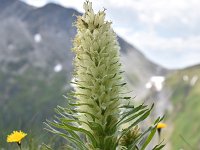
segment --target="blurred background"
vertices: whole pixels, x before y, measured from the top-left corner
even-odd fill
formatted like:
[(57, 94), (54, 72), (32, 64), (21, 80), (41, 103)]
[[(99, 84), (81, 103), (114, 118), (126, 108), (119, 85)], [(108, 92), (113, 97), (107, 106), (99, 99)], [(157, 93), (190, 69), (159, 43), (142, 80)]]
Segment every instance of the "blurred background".
[[(134, 103), (155, 103), (155, 108), (148, 122), (152, 122), (156, 117), (165, 115), (165, 122), (168, 126), (162, 132), (162, 136), (167, 144), (165, 149), (170, 150), (175, 150), (200, 149), (200, 124), (199, 120), (200, 112), (200, 83), (199, 79), (200, 73), (200, 15), (199, 11), (200, 5), (200, 0), (122, 0), (92, 0), (95, 11), (106, 9), (107, 16), (107, 20), (113, 22), (112, 26), (117, 34), (119, 43), (121, 47), (121, 59), (125, 76), (134, 99)], [(81, 15), (83, 11), (82, 7), (84, 0), (0, 0), (0, 147), (6, 147), (6, 135), (15, 130), (23, 130), (29, 134), (29, 140), (36, 144), (40, 144), (44, 142), (49, 142), (50, 135), (43, 130), (44, 127), (43, 122), (47, 119), (51, 119), (54, 114), (54, 108), (58, 105), (65, 106), (67, 102), (63, 96), (71, 89), (70, 82), (73, 69), (72, 62), (74, 56), (71, 51), (72, 41), (76, 33), (76, 28), (72, 25), (75, 21), (77, 15)]]

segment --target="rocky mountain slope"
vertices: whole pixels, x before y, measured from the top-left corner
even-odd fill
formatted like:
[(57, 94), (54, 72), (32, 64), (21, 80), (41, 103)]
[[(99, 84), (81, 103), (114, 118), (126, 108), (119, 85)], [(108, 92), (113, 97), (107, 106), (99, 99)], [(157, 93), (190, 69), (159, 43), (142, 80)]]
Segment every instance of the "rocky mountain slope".
[[(70, 50), (72, 44), (72, 40), (76, 33), (76, 29), (72, 25), (76, 18), (75, 16), (81, 14), (73, 9), (63, 7), (52, 3), (48, 4), (43, 7), (39, 8), (35, 8), (17, 0), (1, 0), (0, 2), (1, 11), (0, 16), (1, 20), (0, 27), (1, 38), (0, 43), (0, 53), (1, 51), (0, 61), (1, 65), (3, 63), (4, 69), (9, 68), (9, 64), (13, 63), (19, 67), (16, 69), (25, 70), (26, 63), (35, 67), (48, 69), (53, 68), (56, 64), (60, 63), (63, 67), (63, 69), (71, 69), (72, 54)], [(133, 72), (139, 76), (143, 75), (144, 73), (148, 76), (156, 72), (160, 72), (159, 69), (161, 67), (155, 64), (150, 61), (134, 47), (119, 37), (119, 41), (121, 48), (122, 55), (124, 62), (135, 68), (130, 69), (130, 72)]]

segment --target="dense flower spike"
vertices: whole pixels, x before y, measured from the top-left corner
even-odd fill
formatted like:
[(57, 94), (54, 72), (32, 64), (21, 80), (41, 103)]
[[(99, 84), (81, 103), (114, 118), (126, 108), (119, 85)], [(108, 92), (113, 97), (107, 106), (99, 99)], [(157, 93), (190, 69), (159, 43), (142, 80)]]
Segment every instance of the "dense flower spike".
[[(117, 118), (119, 102), (119, 93), (121, 90), (121, 85), (120, 87), (121, 79), (119, 57), (119, 47), (117, 42), (115, 33), (113, 31), (110, 26), (110, 23), (104, 21), (105, 14), (104, 11), (100, 12), (95, 15), (91, 7), (91, 3), (89, 3), (84, 6), (86, 12), (83, 16), (78, 18), (77, 26), (78, 30), (77, 36), (74, 41), (74, 52), (76, 53), (76, 57), (74, 63), (76, 67), (75, 76), (77, 87), (75, 92), (75, 96), (77, 100), (77, 104), (88, 104), (86, 105), (80, 105), (76, 107), (79, 112), (90, 112), (91, 114), (95, 114), (95, 117), (85, 114), (80, 114), (80, 120), (85, 121), (94, 121), (101, 124), (105, 124), (107, 117), (115, 113)], [(85, 94), (85, 97), (81, 96)]]
[(7, 136), (7, 142), (17, 142), (15, 143), (21, 144), (21, 141), (27, 134), (21, 131), (13, 131), (13, 133)]
[[(149, 109), (144, 104), (136, 107), (129, 103), (131, 98), (124, 94), (124, 85), (127, 84), (123, 82), (119, 53), (119, 45), (117, 41), (117, 37), (111, 27), (111, 22), (105, 21), (105, 10), (99, 11), (96, 15), (92, 8), (92, 3), (87, 0), (84, 4), (85, 13), (77, 18), (76, 26), (77, 28), (77, 34), (74, 40), (73, 47), (73, 52), (75, 53), (74, 64), (74, 78), (72, 82), (74, 86), (74, 91), (67, 98), (69, 106), (66, 109), (59, 106), (56, 110), (57, 114), (56, 120), (52, 122), (48, 121), (47, 130), (62, 136), (72, 143), (73, 143), (73, 147), (70, 149), (89, 150), (104, 150), (129, 149), (140, 148), (144, 150), (151, 140), (155, 133), (156, 127), (155, 125), (163, 119), (158, 118), (154, 125), (141, 133), (137, 125), (148, 117), (153, 107)], [(150, 132), (149, 137), (145, 139), (143, 137)], [(144, 145), (139, 145), (142, 141)]]
[[(91, 2), (87, 2), (84, 4), (85, 14), (82, 16), (78, 17), (78, 20), (76, 24), (77, 28), (77, 34), (74, 41), (74, 46), (73, 50), (76, 55), (74, 62), (76, 70), (75, 71), (75, 84), (77, 85), (74, 96), (77, 100), (77, 105), (78, 117), (80, 121), (81, 121), (98, 125), (103, 130), (96, 130), (94, 134), (96, 140), (100, 142), (102, 139), (106, 142), (105, 138), (110, 136), (117, 130), (115, 129), (111, 132), (109, 132), (111, 126), (115, 124), (118, 120), (120, 96), (119, 94), (122, 90), (121, 84), (123, 85), (120, 71), (119, 52), (119, 46), (116, 37), (116, 35), (110, 26), (112, 26), (110, 22), (105, 21), (105, 12), (101, 11), (94, 15)], [(91, 127), (85, 124), (82, 124), (82, 127), (87, 130), (92, 131)]]

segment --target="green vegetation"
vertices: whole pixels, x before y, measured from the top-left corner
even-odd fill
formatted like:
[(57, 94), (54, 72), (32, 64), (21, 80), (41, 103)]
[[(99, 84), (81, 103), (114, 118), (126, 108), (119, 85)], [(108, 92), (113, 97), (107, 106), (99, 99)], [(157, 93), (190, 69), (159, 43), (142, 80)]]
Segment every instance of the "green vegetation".
[(200, 73), (200, 66), (196, 66), (194, 67), (188, 68), (181, 70), (175, 72), (168, 77), (166, 83), (166, 88), (170, 89), (172, 92), (171, 99), (174, 108), (173, 111), (168, 117), (173, 126), (173, 132), (170, 139), (172, 145), (172, 149), (200, 149), (200, 136), (199, 132), (200, 128), (199, 118), (200, 112), (200, 79), (199, 81)]
[(1, 135), (0, 142), (0, 147), (4, 147), (9, 144), (6, 144), (6, 140), (7, 134), (15, 130), (22, 130), (30, 134), (26, 137), (29, 138), (34, 139), (32, 143), (34, 145), (39, 145), (46, 141), (48, 144), (48, 134), (42, 129), (44, 128), (43, 123), (47, 118), (51, 119), (51, 117), (54, 113), (54, 108), (56, 105), (67, 104), (62, 95), (66, 92), (67, 89), (64, 89), (64, 82), (67, 83), (66, 78), (66, 72), (62, 71), (58, 73), (51, 73), (51, 76), (48, 76), (48, 72), (45, 72), (35, 68), (29, 68), (25, 73), (21, 74), (16, 74), (6, 73), (0, 72), (0, 104), (1, 108), (0, 119), (1, 117), (0, 126)]

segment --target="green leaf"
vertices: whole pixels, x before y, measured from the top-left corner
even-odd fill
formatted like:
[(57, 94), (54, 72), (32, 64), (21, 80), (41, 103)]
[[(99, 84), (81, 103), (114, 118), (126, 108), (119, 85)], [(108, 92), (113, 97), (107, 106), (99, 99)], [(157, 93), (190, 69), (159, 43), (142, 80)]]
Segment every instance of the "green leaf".
[(89, 122), (88, 126), (92, 129), (91, 130), (99, 134), (100, 135), (104, 135), (105, 134), (104, 131), (103, 127), (99, 124), (95, 122)]
[(166, 145), (164, 144), (165, 145), (162, 144), (164, 140), (159, 144), (157, 145), (151, 150), (160, 150)]
[(127, 128), (123, 131), (121, 135), (118, 139), (118, 143), (119, 141), (131, 128), (144, 120), (148, 117), (153, 107), (153, 104), (152, 107), (149, 109), (151, 110), (149, 110), (144, 114), (140, 117), (133, 123)]
[(139, 112), (136, 114), (135, 114), (132, 116), (123, 121), (118, 124), (119, 125), (129, 122), (135, 119), (143, 114), (148, 111), (148, 109), (144, 109), (146, 110), (143, 110)]
[(149, 135), (145, 141), (142, 145), (143, 145), (141, 149), (141, 150), (145, 150), (145, 149), (152, 139), (156, 132), (157, 128), (155, 126), (154, 128)]
[(97, 144), (96, 139), (94, 137), (90, 132), (84, 129), (73, 126), (68, 124), (63, 124), (65, 125), (59, 124), (57, 121), (56, 123), (52, 122), (48, 122), (49, 124), (55, 127), (66, 130), (66, 131), (71, 130), (72, 131), (76, 131), (86, 134), (89, 138), (95, 147)]
[(108, 138), (108, 135), (105, 139), (104, 144), (104, 149), (107, 150), (116, 150), (117, 145), (115, 141), (117, 141), (116, 138), (112, 137), (114, 136), (109, 136)]
[(136, 107), (129, 111), (122, 114), (122, 118), (118, 121), (116, 125), (117, 125), (121, 122), (127, 117), (143, 109), (147, 107), (148, 106), (141, 105), (137, 107)]
[(100, 119), (96, 116), (94, 116), (96, 115), (85, 111), (79, 111), (79, 113), (81, 113), (91, 116), (93, 120), (97, 119), (98, 120)]
[[(84, 142), (83, 144), (82, 140), (78, 140), (77, 138), (71, 137), (59, 131), (54, 129), (54, 128), (49, 125), (50, 124), (52, 124), (52, 122), (48, 121), (47, 120), (48, 124), (47, 123), (43, 123), (49, 128), (46, 128), (44, 129), (55, 134), (57, 134), (63, 137), (68, 140), (72, 143), (76, 145), (78, 147), (79, 147), (80, 150), (87, 150), (87, 147), (86, 149)], [(59, 126), (58, 124), (57, 127)]]
[(155, 120), (154, 125), (155, 125), (160, 122), (164, 119), (164, 115), (162, 118), (159, 117)]

